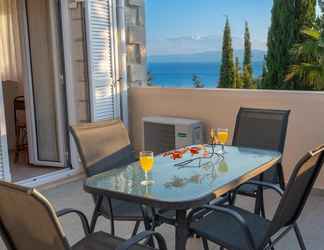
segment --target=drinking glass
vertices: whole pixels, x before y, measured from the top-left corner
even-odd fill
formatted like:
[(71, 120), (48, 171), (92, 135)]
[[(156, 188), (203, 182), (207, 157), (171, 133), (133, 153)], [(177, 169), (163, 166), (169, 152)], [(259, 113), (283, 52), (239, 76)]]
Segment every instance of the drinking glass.
[(217, 144), (217, 140), (216, 131), (214, 128), (211, 128), (210, 131), (210, 144), (213, 145)]
[(154, 155), (152, 151), (143, 151), (141, 152), (140, 153), (140, 165), (145, 174), (145, 180), (144, 180), (140, 183), (145, 186), (149, 185), (154, 183), (154, 181), (148, 179), (148, 173), (152, 170), (154, 162)]
[(225, 152), (225, 145), (228, 139), (229, 135), (229, 131), (228, 129), (218, 128), (217, 131), (217, 138), (221, 145), (222, 145), (222, 149), (221, 153), (224, 154)]

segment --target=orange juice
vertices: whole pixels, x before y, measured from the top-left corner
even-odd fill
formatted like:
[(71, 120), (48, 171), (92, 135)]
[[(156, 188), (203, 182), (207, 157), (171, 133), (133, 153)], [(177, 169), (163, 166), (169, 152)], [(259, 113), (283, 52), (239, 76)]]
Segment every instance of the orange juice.
[(154, 161), (154, 157), (152, 156), (140, 156), (140, 164), (144, 172), (147, 173), (151, 171), (153, 166)]
[(217, 138), (221, 144), (225, 144), (227, 142), (229, 135), (228, 131), (218, 131), (217, 134)]

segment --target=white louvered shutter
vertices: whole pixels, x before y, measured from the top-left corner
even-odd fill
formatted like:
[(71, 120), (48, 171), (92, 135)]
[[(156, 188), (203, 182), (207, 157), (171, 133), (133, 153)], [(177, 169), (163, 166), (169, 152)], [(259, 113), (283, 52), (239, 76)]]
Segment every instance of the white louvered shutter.
[(88, 63), (88, 67), (90, 90), (90, 97), (91, 117), (92, 121), (96, 121), (119, 118), (119, 99), (117, 95), (116, 80), (118, 74), (117, 69), (118, 58), (116, 38), (117, 27), (116, 23), (115, 8), (114, 0), (86, 0), (86, 23), (87, 41)]
[(0, 180), (11, 181), (10, 170), (9, 170), (8, 149), (7, 141), (6, 128), (5, 115), (4, 110), (4, 106), (2, 88), (2, 83), (0, 80)]

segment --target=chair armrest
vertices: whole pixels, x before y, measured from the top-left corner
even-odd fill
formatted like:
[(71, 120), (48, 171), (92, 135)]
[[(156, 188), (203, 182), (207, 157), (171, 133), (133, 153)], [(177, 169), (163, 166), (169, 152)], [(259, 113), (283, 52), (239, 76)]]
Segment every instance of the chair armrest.
[(285, 193), (284, 192), (281, 188), (274, 184), (269, 183), (260, 181), (250, 180), (252, 181), (249, 181), (240, 185), (241, 186), (249, 184), (250, 185), (254, 185), (260, 187), (265, 187), (271, 189), (275, 191), (281, 196)]
[(90, 228), (88, 220), (84, 213), (81, 212), (81, 211), (74, 209), (62, 209), (64, 210), (57, 211), (56, 214), (59, 217), (69, 214), (76, 214), (80, 218), (85, 235), (89, 235), (90, 233)]
[[(192, 209), (188, 215), (188, 219), (189, 223), (194, 219), (198, 218), (198, 219), (203, 217), (204, 216), (208, 213), (210, 212), (209, 209), (207, 209), (203, 207), (197, 207), (199, 208)], [(227, 202), (228, 202), (230, 197), (229, 196), (230, 193), (226, 193), (226, 194), (219, 198), (220, 199), (214, 200), (207, 204), (210, 206), (222, 206)]]
[[(236, 221), (241, 229), (244, 233), (248, 244), (249, 244), (249, 249), (256, 249), (255, 246), (254, 240), (253, 239), (252, 234), (248, 227), (244, 218), (237, 212), (231, 209), (220, 205), (220, 206), (209, 205), (205, 205), (197, 209), (203, 210), (207, 210), (214, 211), (229, 215), (230, 216)], [(188, 216), (188, 221), (192, 218), (194, 214), (196, 209), (195, 209), (191, 211)]]
[(157, 241), (159, 249), (160, 250), (167, 250), (166, 243), (162, 235), (156, 232), (150, 231), (145, 231), (140, 233), (128, 240), (119, 245), (115, 250), (127, 250), (131, 248), (133, 246), (137, 244), (141, 241), (145, 239), (147, 239), (153, 236), (154, 236)]

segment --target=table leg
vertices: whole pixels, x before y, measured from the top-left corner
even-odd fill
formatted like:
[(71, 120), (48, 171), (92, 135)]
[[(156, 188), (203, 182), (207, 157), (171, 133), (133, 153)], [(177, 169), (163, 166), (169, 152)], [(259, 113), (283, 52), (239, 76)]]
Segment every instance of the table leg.
[[(140, 206), (141, 208), (144, 220), (144, 224), (145, 230), (151, 231), (155, 231), (154, 230), (153, 218), (150, 218), (149, 214), (149, 210), (150, 208), (145, 205), (142, 205)], [(147, 245), (153, 248), (154, 248), (154, 242), (153, 237), (150, 237), (145, 243), (145, 245)]]
[(95, 228), (96, 223), (99, 216), (101, 215), (100, 212), (99, 213), (102, 204), (103, 196), (101, 195), (100, 194), (97, 198), (93, 214), (91, 219), (90, 228), (90, 232), (93, 233)]
[(184, 250), (186, 249), (186, 245), (187, 239), (189, 232), (187, 222), (186, 214), (186, 210), (177, 210), (176, 213), (176, 245), (175, 250)]

